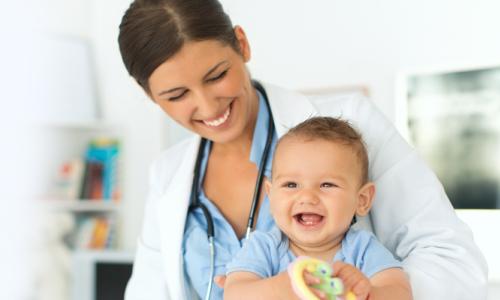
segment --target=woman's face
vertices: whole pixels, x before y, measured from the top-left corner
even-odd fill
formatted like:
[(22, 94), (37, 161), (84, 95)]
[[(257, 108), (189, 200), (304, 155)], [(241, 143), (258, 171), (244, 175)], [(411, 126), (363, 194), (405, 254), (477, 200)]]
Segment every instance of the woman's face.
[(157, 68), (149, 78), (150, 96), (169, 116), (182, 126), (208, 139), (218, 143), (227, 143), (252, 133), (258, 108), (258, 101), (245, 66), (250, 57), (249, 47), (243, 31), (238, 26), (235, 30), (241, 49), (241, 55), (229, 46), (213, 40), (186, 43), (180, 51)]

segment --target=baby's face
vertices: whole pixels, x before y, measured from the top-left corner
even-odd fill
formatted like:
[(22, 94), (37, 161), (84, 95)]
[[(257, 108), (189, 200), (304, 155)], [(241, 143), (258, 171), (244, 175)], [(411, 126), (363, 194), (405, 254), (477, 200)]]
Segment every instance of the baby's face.
[(340, 241), (347, 230), (357, 209), (360, 187), (361, 170), (360, 163), (350, 147), (329, 141), (319, 139), (307, 141), (293, 137), (282, 141), (277, 150), (273, 167), (272, 183), (266, 182), (266, 186), (270, 199), (271, 211), (278, 226), (289, 237), (291, 242), (306, 247), (324, 247)]

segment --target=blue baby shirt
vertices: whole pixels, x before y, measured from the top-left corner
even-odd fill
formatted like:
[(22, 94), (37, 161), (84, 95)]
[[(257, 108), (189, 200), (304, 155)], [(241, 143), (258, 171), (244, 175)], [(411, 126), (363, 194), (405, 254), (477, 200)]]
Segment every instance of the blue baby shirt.
[[(228, 265), (226, 265), (226, 274), (239, 271), (252, 272), (263, 278), (268, 278), (286, 270), (288, 266), (296, 257), (289, 248), (289, 239), (276, 227), (268, 232), (253, 232), (242, 248)], [(372, 233), (364, 230), (350, 229), (342, 241), (341, 249), (335, 255), (333, 261), (341, 261), (353, 265), (362, 271), (366, 277), (371, 277), (378, 272), (388, 268), (401, 267), (401, 263), (395, 259), (391, 252), (384, 247), (376, 238)]]

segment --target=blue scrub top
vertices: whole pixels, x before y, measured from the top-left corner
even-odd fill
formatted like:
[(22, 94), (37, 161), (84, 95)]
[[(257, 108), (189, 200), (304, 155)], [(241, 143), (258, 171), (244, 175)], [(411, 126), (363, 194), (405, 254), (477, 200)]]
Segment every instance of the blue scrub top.
[[(210, 270), (210, 255), (206, 229), (207, 225), (203, 212), (199, 208), (188, 214), (184, 234), (182, 247), (184, 268), (186, 279), (192, 286), (200, 298), (204, 298), (208, 287)], [(226, 275), (226, 265), (241, 248), (243, 240), (239, 240), (234, 230), (218, 209), (206, 196), (203, 189), (203, 182), (210, 150), (212, 143), (208, 142), (205, 147), (201, 167), (199, 187), (199, 201), (207, 207), (211, 214), (214, 222), (215, 260), (215, 275)], [(259, 98), (259, 109), (251, 147), (250, 160), (258, 167), (262, 159), (262, 154), (265, 147), (270, 117), (263, 95), (258, 92)], [(255, 230), (268, 231), (276, 227), (273, 219), (270, 213), (268, 196), (265, 195), (254, 226)], [(274, 131), (269, 157), (266, 162), (264, 175), (270, 179), (271, 173), (272, 159), (277, 140), (277, 135)], [(214, 284), (211, 299), (223, 299), (223, 290)], [(241, 199), (241, 201), (251, 201), (251, 199)]]

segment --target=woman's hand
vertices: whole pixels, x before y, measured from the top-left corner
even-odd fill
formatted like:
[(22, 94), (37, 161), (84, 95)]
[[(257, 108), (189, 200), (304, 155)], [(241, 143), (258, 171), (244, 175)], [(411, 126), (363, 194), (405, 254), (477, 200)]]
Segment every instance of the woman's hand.
[(346, 292), (352, 291), (356, 296), (356, 300), (366, 300), (371, 291), (372, 287), (370, 280), (358, 269), (352, 265), (342, 262), (338, 261), (333, 263), (333, 276), (338, 277), (343, 281), (345, 293)]
[(213, 280), (214, 280), (214, 282), (218, 287), (223, 289), (224, 287), (224, 285), (226, 280), (226, 276), (224, 275), (216, 275)]

